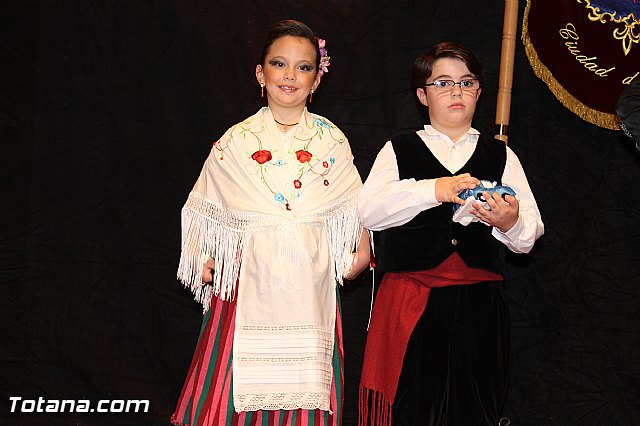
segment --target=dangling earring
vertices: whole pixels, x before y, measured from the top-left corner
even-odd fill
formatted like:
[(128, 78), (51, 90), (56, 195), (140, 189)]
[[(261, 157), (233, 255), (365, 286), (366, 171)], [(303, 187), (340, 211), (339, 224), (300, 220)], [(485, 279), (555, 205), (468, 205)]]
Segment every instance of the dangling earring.
[(311, 89), (310, 93), (309, 102), (310, 103), (312, 102), (312, 98), (314, 91), (314, 89)]
[(263, 83), (260, 84), (261, 88), (261, 98), (264, 98), (264, 90), (265, 84)]

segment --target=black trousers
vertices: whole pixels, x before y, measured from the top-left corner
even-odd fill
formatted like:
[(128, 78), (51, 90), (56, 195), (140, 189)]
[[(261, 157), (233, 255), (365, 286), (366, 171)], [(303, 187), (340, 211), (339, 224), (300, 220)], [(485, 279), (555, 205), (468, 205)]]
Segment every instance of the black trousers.
[(510, 320), (501, 282), (485, 282), (475, 284), (436, 288), (432, 288), (426, 308), (410, 337), (392, 410), (394, 426), (498, 426), (508, 380), (510, 345)]

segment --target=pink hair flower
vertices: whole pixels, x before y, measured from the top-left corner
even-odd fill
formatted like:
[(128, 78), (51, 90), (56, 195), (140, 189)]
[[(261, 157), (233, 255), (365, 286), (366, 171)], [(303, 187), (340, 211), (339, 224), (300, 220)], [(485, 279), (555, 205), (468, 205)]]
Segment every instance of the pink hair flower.
[(320, 61), (318, 73), (319, 75), (323, 75), (324, 73), (328, 72), (328, 68), (330, 65), (330, 57), (325, 47), (327, 42), (323, 39), (318, 39), (318, 44), (320, 52)]

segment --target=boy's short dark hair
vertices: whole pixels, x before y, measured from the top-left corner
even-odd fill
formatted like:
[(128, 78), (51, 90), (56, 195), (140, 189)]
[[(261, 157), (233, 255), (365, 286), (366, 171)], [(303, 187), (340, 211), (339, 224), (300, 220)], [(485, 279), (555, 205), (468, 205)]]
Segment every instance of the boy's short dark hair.
[(424, 54), (415, 59), (412, 69), (412, 84), (415, 89), (423, 87), (430, 76), (431, 76), (434, 63), (439, 59), (444, 58), (451, 58), (460, 60), (465, 63), (470, 72), (482, 83), (483, 75), (483, 68), (481, 63), (472, 51), (460, 43), (454, 42), (441, 42)]

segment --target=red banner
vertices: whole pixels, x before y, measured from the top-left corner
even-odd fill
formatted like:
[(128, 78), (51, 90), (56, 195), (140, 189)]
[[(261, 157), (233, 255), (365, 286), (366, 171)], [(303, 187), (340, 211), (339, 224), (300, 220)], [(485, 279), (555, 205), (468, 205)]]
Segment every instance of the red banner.
[(522, 39), (530, 62), (536, 75), (547, 84), (556, 97), (563, 105), (586, 121), (605, 128), (618, 129), (618, 119), (615, 113), (615, 104), (621, 93), (634, 78), (640, 76), (640, 0), (572, 0), (527, 0), (523, 23)]

